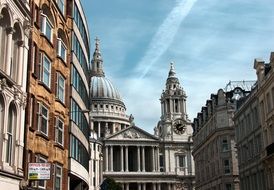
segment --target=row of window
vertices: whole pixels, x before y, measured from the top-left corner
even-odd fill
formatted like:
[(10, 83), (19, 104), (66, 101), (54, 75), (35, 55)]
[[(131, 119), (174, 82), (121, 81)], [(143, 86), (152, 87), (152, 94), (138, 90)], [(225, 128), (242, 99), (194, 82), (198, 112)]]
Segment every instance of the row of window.
[(236, 133), (237, 141), (240, 141), (248, 136), (255, 130), (260, 126), (259, 115), (257, 107), (253, 107), (255, 108), (251, 108), (249, 113), (246, 113), (243, 118), (236, 120), (235, 125), (236, 125), (235, 130), (236, 128)]
[[(202, 163), (204, 162), (199, 161), (195, 163), (196, 168), (200, 168), (200, 169), (195, 171), (197, 182), (203, 182), (208, 181), (212, 178), (218, 177), (215, 175), (217, 174), (218, 176), (223, 175), (230, 175), (232, 171), (231, 170), (231, 164), (229, 159), (224, 159), (223, 158), (221, 167), (219, 166), (219, 162), (217, 161), (211, 163), (206, 166)], [(219, 169), (221, 168), (222, 170)]]
[[(38, 120), (38, 131), (40, 131), (43, 135), (48, 136), (49, 132), (49, 110), (46, 106), (41, 103), (38, 103), (38, 114), (37, 112)], [(56, 117), (55, 120), (55, 142), (62, 146), (64, 145), (64, 123), (62, 119), (58, 117)]]
[(89, 171), (89, 156), (88, 152), (85, 147), (75, 136), (71, 135), (70, 138), (70, 156), (79, 162), (82, 166), (86, 168), (87, 171)]
[(72, 45), (73, 43), (72, 49), (74, 52), (83, 70), (86, 74), (86, 76), (88, 76), (87, 73), (88, 69), (87, 60), (86, 60), (84, 52), (78, 39), (76, 35), (74, 34), (73, 33), (72, 40)]
[(238, 151), (239, 165), (241, 166), (243, 164), (248, 163), (248, 160), (252, 159), (260, 153), (262, 149), (262, 135), (260, 134), (256, 135), (256, 136), (245, 143), (240, 143), (242, 144), (238, 145)]
[(83, 41), (85, 44), (85, 46), (87, 50), (87, 51), (89, 55), (89, 47), (87, 34), (84, 26), (83, 20), (81, 16), (80, 12), (75, 2), (74, 7), (74, 20), (78, 28), (83, 39)]
[(254, 173), (250, 175), (246, 176), (240, 175), (240, 189), (243, 190), (258, 190), (258, 189), (262, 190), (266, 190), (266, 185), (265, 187), (266, 181), (265, 175), (263, 170), (259, 171), (257, 171)]
[(79, 94), (82, 99), (84, 102), (86, 107), (88, 107), (89, 103), (88, 94), (86, 87), (82, 79), (82, 78), (75, 67), (73, 66), (72, 65), (71, 77), (71, 81), (72, 85)]
[[(114, 110), (114, 105), (109, 106), (107, 103), (106, 105), (100, 104), (95, 104), (97, 103), (93, 104), (93, 106), (94, 110), (101, 109), (105, 109), (103, 108), (108, 109), (109, 109), (110, 106), (111, 110)], [(123, 108), (119, 106), (120, 107), (116, 106), (115, 105), (115, 110), (118, 111), (118, 110), (121, 111), (125, 111), (124, 108)]]
[(89, 139), (89, 127), (87, 119), (84, 114), (82, 110), (78, 104), (72, 99), (71, 102), (71, 115), (70, 117), (71, 119), (78, 127), (83, 133), (88, 141)]
[[(51, 89), (52, 71), (52, 62), (48, 56), (43, 52), (39, 52), (38, 47), (35, 44), (33, 47), (33, 67), (34, 67), (37, 54), (37, 51), (40, 58), (40, 60), (38, 64), (38, 68), (37, 69), (33, 68), (36, 70), (37, 70), (38, 77), (41, 82), (50, 89)], [(63, 103), (65, 103), (65, 83), (66, 81), (63, 75), (59, 72), (57, 72), (56, 77), (57, 77), (56, 82), (56, 98), (57, 98)]]

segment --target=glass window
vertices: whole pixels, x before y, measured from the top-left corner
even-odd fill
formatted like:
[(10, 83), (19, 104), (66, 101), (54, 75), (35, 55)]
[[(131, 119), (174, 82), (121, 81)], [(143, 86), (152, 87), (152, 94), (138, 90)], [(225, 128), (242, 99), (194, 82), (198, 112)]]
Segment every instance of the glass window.
[(181, 155), (179, 156), (178, 157), (179, 167), (185, 167), (185, 156)]
[(42, 15), (41, 30), (43, 31), (41, 31), (48, 39), (48, 40), (52, 41), (52, 31), (53, 27), (50, 21), (46, 15), (42, 14), (41, 17)]
[(61, 190), (62, 188), (62, 166), (58, 164), (55, 164), (55, 175), (54, 186), (54, 190)]
[(16, 118), (16, 114), (15, 109), (13, 105), (11, 105), (9, 109), (8, 125), (7, 130), (7, 145), (6, 158), (6, 162), (10, 164), (8, 165), (12, 165), (12, 158), (13, 146), (14, 133)]
[(61, 57), (65, 62), (66, 60), (66, 47), (63, 41), (59, 38), (57, 39), (58, 41), (58, 56)]
[(57, 98), (63, 102), (64, 104), (65, 98), (65, 80), (63, 76), (59, 73), (57, 75), (58, 79), (57, 80)]
[(229, 150), (229, 144), (227, 138), (224, 138), (222, 141), (222, 151), (224, 152)]
[(51, 76), (51, 62), (49, 58), (45, 55), (43, 53), (42, 64), (42, 77), (41, 79), (44, 84), (50, 88)]
[(55, 139), (58, 144), (63, 145), (64, 141), (64, 125), (63, 121), (59, 118), (57, 118), (56, 121), (56, 130)]
[(44, 105), (40, 104), (39, 103), (39, 108), (38, 121), (39, 131), (46, 135), (48, 135), (48, 127), (49, 115), (48, 110)]
[(59, 8), (62, 13), (63, 15), (64, 13), (65, 5), (65, 1), (63, 0), (58, 0), (57, 3)]
[[(39, 180), (38, 183), (38, 187), (44, 189), (46, 189), (46, 180)], [(37, 156), (36, 157), (36, 161), (39, 163), (46, 163), (47, 161), (47, 160), (39, 155)]]
[(231, 170), (230, 172), (230, 164), (229, 160), (224, 160), (224, 173), (226, 174), (230, 174)]

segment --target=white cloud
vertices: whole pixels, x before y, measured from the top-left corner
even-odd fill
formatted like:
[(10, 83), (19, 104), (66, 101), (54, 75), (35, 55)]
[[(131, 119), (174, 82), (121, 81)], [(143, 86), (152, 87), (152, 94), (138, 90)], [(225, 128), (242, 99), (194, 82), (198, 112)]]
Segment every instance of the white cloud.
[(167, 17), (163, 22), (156, 33), (152, 39), (150, 43), (147, 51), (144, 56), (138, 64), (137, 67), (137, 72), (141, 72), (142, 73), (140, 78), (143, 78), (148, 72), (155, 63), (161, 56), (169, 47), (173, 41), (174, 38), (180, 26), (184, 19), (189, 13), (197, 0), (177, 0), (176, 5), (172, 10)]

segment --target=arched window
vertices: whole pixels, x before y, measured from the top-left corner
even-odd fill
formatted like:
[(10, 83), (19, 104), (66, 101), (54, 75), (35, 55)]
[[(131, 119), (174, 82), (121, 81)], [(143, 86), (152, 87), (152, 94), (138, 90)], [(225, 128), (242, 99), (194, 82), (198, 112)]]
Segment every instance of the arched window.
[(42, 11), (41, 16), (42, 20), (41, 21), (41, 31), (46, 37), (50, 42), (52, 42), (54, 23), (54, 19), (52, 14), (48, 6), (44, 4), (42, 7)]
[(9, 108), (8, 115), (7, 135), (6, 153), (6, 162), (10, 164), (8, 165), (12, 165), (14, 148), (15, 131), (16, 119), (16, 109), (14, 105), (12, 103)]
[(3, 70), (5, 69), (5, 65), (7, 52), (8, 32), (7, 29), (9, 28), (10, 24), (10, 17), (8, 12), (6, 8), (3, 8), (0, 14), (0, 69)]
[(65, 62), (66, 62), (67, 50), (67, 42), (65, 34), (63, 30), (59, 29), (58, 28), (58, 32), (57, 45), (58, 45), (57, 49), (57, 53), (60, 58)]
[(19, 51), (22, 40), (22, 36), (19, 24), (17, 22), (14, 26), (14, 31), (12, 37), (12, 54), (10, 70), (10, 74), (11, 78), (15, 80), (16, 81), (18, 74), (18, 69), (20, 62), (19, 55), (20, 51)]
[[(4, 106), (4, 102), (2, 96), (0, 96), (0, 126), (4, 126), (4, 111), (5, 107)], [(0, 158), (2, 158), (3, 152), (2, 153), (3, 147), (3, 138), (0, 138)], [(0, 135), (3, 135), (3, 127), (0, 127)]]

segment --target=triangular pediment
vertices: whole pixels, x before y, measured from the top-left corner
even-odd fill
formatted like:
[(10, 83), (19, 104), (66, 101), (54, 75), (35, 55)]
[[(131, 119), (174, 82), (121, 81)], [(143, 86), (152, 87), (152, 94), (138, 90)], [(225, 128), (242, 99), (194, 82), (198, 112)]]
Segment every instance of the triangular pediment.
[(140, 141), (144, 140), (151, 141), (155, 141), (160, 140), (157, 137), (143, 130), (136, 126), (133, 126), (129, 127), (111, 135), (105, 138), (105, 140), (119, 140)]

